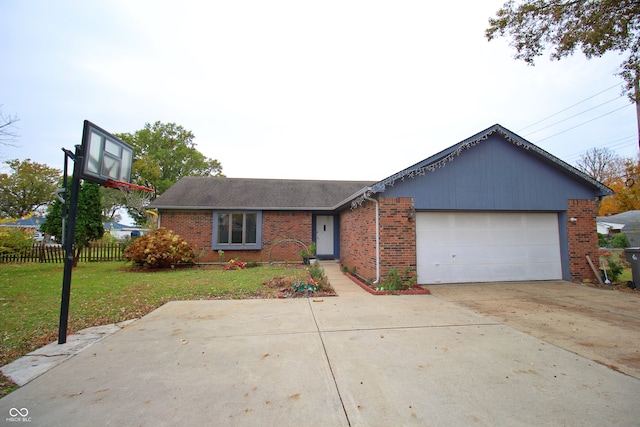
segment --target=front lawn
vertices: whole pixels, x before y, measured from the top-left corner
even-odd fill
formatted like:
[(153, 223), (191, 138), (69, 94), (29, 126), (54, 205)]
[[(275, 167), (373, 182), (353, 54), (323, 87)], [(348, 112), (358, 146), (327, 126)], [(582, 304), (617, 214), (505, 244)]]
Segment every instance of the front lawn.
[[(82, 263), (73, 270), (68, 331), (69, 335), (87, 327), (113, 323), (141, 317), (169, 301), (180, 300), (266, 298), (277, 298), (278, 290), (262, 285), (266, 281), (277, 276), (289, 276), (304, 280), (308, 277), (306, 270), (281, 266), (264, 266), (241, 270), (225, 271), (219, 268), (196, 267), (192, 268), (157, 271), (133, 271), (123, 263), (118, 262)], [(0, 264), (0, 367), (44, 345), (57, 340), (63, 271), (63, 264)], [(0, 387), (0, 397), (5, 394), (3, 383)]]

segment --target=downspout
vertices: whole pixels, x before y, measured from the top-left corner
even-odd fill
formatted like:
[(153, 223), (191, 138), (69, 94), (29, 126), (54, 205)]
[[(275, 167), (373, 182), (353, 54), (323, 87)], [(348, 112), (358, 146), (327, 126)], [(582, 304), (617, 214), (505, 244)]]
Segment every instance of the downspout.
[(373, 284), (378, 284), (380, 280), (380, 246), (379, 223), (379, 204), (377, 200), (367, 196), (367, 192), (371, 191), (371, 188), (367, 188), (363, 195), (363, 199), (374, 202), (376, 207), (376, 278)]

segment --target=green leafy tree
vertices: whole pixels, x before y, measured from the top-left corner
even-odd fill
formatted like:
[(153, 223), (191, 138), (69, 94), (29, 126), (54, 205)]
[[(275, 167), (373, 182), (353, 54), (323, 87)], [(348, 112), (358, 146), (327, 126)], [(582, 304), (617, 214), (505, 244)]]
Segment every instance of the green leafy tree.
[[(75, 236), (74, 243), (75, 247), (74, 266), (77, 265), (78, 257), (82, 248), (88, 246), (91, 241), (100, 239), (104, 234), (101, 199), (101, 190), (100, 185), (84, 181), (81, 186), (78, 197), (78, 207), (76, 219)], [(56, 237), (57, 241), (61, 241), (62, 231), (62, 203), (56, 199), (49, 207), (46, 217), (46, 222), (41, 225), (40, 230), (43, 232)], [(70, 182), (67, 188), (71, 188)]]
[(43, 164), (33, 162), (29, 159), (23, 160), (14, 159), (5, 162), (11, 170), (10, 174), (0, 174), (0, 217), (9, 218), (20, 218), (50, 203), (54, 198), (54, 194), (60, 179), (61, 171)]
[(559, 59), (572, 55), (577, 49), (581, 50), (587, 58), (599, 57), (608, 52), (617, 52), (625, 57), (619, 75), (625, 79), (628, 96), (634, 101), (638, 100), (637, 88), (640, 68), (640, 2), (631, 0), (525, 0), (518, 2), (509, 0), (497, 12), (495, 18), (490, 18), (485, 34), (488, 40), (501, 36), (506, 36), (511, 39), (511, 45), (516, 51), (515, 57), (533, 65), (536, 57), (541, 56), (548, 47), (552, 48), (551, 59)]
[(134, 147), (134, 158), (132, 170), (132, 182), (153, 188), (156, 195), (160, 195), (181, 178), (187, 176), (221, 176), (222, 166), (217, 160), (209, 159), (197, 150), (193, 133), (174, 123), (165, 124), (158, 121), (153, 124), (146, 123), (144, 129), (139, 130), (132, 134), (128, 133), (117, 134), (117, 136)]
[(126, 207), (126, 202), (120, 190), (105, 187), (101, 187), (102, 216), (104, 221), (113, 221), (117, 222), (120, 221), (121, 217), (118, 213), (119, 209)]

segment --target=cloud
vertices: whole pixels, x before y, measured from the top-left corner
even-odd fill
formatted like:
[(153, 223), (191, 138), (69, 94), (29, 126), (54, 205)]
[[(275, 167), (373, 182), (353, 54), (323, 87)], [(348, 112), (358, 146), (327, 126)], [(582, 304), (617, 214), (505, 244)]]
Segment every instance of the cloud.
[[(0, 68), (0, 89), (5, 111), (21, 116), (21, 149), (8, 152), (8, 157), (30, 157), (54, 165), (61, 164), (60, 147), (70, 147), (79, 141), (83, 119), (88, 119), (114, 133), (138, 131), (147, 122), (175, 122), (194, 132), (199, 150), (221, 162), (227, 176), (250, 177), (377, 179), (391, 174), (496, 123), (516, 131), (620, 81), (612, 75), (619, 60), (614, 54), (591, 62), (577, 56), (554, 63), (542, 57), (534, 68), (514, 60), (505, 40), (488, 43), (483, 35), (488, 18), (503, 4), (502, 0), (481, 2), (297, 1), (180, 1), (155, 1), (63, 2), (3, 3), (0, 7), (0, 38), (13, 41), (3, 56), (9, 67)], [(632, 107), (542, 142), (542, 148), (562, 157), (636, 132)], [(534, 143), (587, 117), (583, 116), (532, 136)], [(621, 152), (634, 153), (635, 147), (624, 146)], [(593, 111), (594, 117), (609, 110)]]

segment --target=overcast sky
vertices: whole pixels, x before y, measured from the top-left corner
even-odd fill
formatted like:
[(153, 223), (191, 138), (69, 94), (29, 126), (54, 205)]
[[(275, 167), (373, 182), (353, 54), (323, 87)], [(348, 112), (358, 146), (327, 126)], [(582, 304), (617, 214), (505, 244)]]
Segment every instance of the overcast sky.
[(580, 54), (558, 62), (541, 56), (534, 68), (514, 59), (507, 40), (487, 42), (483, 30), (505, 0), (464, 0), (452, 2), (403, 1), (188, 1), (0, 0), (0, 102), (4, 115), (18, 115), (16, 147), (0, 147), (0, 160), (27, 158), (62, 169), (63, 147), (70, 149), (81, 141), (83, 119), (89, 120), (112, 133), (134, 132), (155, 121), (174, 122), (193, 132), (198, 151), (221, 162), (227, 177), (363, 180), (380, 180), (497, 123), (571, 164), (590, 147), (606, 147), (625, 157), (637, 156), (637, 126), (634, 106), (622, 95), (622, 80), (614, 74), (622, 58), (614, 54), (588, 61)]

